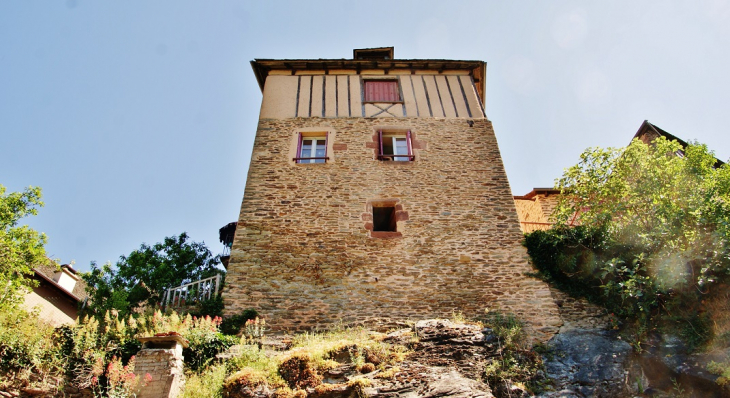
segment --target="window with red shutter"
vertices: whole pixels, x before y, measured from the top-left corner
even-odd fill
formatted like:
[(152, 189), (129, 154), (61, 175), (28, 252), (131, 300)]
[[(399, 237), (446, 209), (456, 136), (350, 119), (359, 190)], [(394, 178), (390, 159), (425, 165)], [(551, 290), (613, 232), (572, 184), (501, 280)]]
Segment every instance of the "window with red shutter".
[(397, 80), (364, 80), (364, 102), (402, 102), (400, 92)]
[(378, 132), (379, 144), (379, 154), (378, 159), (382, 161), (413, 161), (415, 157), (412, 150), (411, 135), (410, 131), (404, 132), (391, 132), (379, 130)]
[(301, 133), (298, 134), (298, 139), (297, 156), (293, 159), (297, 163), (325, 163), (329, 158), (327, 155), (327, 147), (328, 135), (325, 131), (324, 133), (309, 133), (305, 134)]

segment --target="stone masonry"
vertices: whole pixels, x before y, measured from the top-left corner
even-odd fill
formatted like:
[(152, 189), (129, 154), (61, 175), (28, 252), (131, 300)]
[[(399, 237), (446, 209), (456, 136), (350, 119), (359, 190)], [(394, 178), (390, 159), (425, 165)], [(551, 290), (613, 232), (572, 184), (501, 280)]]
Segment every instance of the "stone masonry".
[[(533, 271), (524, 248), (515, 206), (491, 122), (487, 118), (400, 117), (396, 118), (334, 117), (260, 119), (223, 294), (226, 316), (237, 314), (247, 308), (257, 308), (274, 330), (305, 330), (339, 323), (386, 323), (390, 321), (452, 316), (453, 311), (476, 317), (488, 309), (513, 313), (525, 320), (536, 338), (544, 340), (554, 335), (561, 323), (557, 307), (545, 283), (526, 275)], [(411, 162), (383, 162), (376, 159), (378, 129), (411, 130), (415, 160)], [(320, 164), (294, 164), (297, 132), (303, 129), (329, 131), (328, 162)], [(379, 235), (372, 232), (372, 204), (381, 200), (397, 206), (397, 233)]]
[[(140, 339), (144, 344), (142, 349), (136, 355), (135, 373), (140, 376), (140, 385), (136, 398), (176, 398), (182, 390), (185, 382), (183, 364), (183, 345), (177, 341), (182, 338), (176, 337), (172, 338), (166, 337), (149, 337)], [(171, 347), (169, 348), (149, 348), (156, 347)]]

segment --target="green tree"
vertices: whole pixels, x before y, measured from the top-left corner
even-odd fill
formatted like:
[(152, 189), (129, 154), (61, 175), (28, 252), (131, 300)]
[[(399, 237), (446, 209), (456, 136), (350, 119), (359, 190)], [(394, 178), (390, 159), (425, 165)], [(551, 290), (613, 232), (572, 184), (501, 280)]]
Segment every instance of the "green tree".
[(186, 232), (176, 236), (166, 237), (164, 241), (150, 246), (143, 243), (140, 248), (125, 256), (121, 256), (115, 267), (108, 263), (100, 267), (93, 263), (91, 271), (83, 276), (89, 286), (92, 297), (91, 311), (101, 314), (106, 310), (115, 309), (123, 315), (146, 302), (155, 303), (161, 301), (167, 289), (215, 275), (224, 272), (217, 267), (219, 257), (213, 255), (204, 243), (190, 241)]
[(627, 148), (612, 149), (590, 148), (583, 153), (578, 164), (566, 170), (557, 184), (562, 193), (555, 215), (558, 224), (554, 230), (527, 235), (526, 244), (536, 266), (552, 280), (572, 285), (572, 289), (594, 297), (600, 292), (610, 309), (627, 316), (645, 317), (661, 308), (683, 308), (690, 312), (696, 310), (701, 296), (730, 275), (730, 167), (717, 161), (713, 153), (704, 145), (695, 143), (683, 148), (677, 141), (669, 141), (662, 137), (647, 145), (635, 139)]
[(41, 199), (41, 189), (37, 187), (28, 187), (22, 192), (15, 192), (6, 194), (6, 188), (0, 184), (0, 306), (17, 299), (17, 291), (24, 286), (31, 286), (33, 282), (29, 277), (33, 274), (33, 266), (50, 261), (46, 256), (44, 246), (46, 242), (46, 236), (32, 229), (26, 225), (17, 225), (25, 217), (37, 214), (37, 208), (43, 206)]

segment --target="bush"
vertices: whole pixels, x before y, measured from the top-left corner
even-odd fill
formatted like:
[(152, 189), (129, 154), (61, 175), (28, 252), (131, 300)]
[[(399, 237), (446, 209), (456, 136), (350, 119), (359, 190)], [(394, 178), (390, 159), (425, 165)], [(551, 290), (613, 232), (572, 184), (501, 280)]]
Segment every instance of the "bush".
[(303, 389), (309, 387), (314, 387), (320, 384), (323, 378), (318, 373), (312, 359), (311, 355), (303, 353), (295, 353), (281, 363), (279, 367), (279, 372), (281, 376), (288, 384), (291, 389)]
[(676, 285), (672, 288), (663, 287), (654, 276), (648, 266), (644, 247), (612, 242), (605, 230), (582, 226), (571, 228), (556, 228), (546, 231), (536, 231), (527, 235), (524, 243), (540, 276), (573, 297), (582, 297), (595, 304), (605, 307), (608, 311), (625, 318), (646, 319), (675, 292)]
[(39, 319), (37, 313), (28, 313), (24, 309), (13, 306), (4, 306), (0, 311), (0, 371), (2, 375), (18, 374), (22, 380), (15, 380), (23, 383), (32, 374), (38, 377), (42, 380), (48, 377), (63, 374), (63, 362), (61, 356), (61, 348), (54, 337), (54, 332), (52, 327)]
[(544, 365), (541, 357), (534, 348), (527, 346), (527, 337), (523, 327), (523, 323), (512, 315), (504, 315), (500, 313), (489, 313), (481, 320), (487, 328), (491, 329), (497, 343), (497, 355), (493, 357), (484, 370), (484, 379), (497, 397), (510, 396), (515, 387), (536, 394), (541, 392), (548, 381), (545, 377), (543, 371)]
[(148, 316), (120, 318), (117, 313), (107, 312), (102, 320), (92, 317), (83, 317), (77, 325), (65, 327), (59, 330), (58, 337), (61, 351), (66, 359), (67, 374), (74, 385), (79, 388), (86, 388), (96, 385), (102, 391), (108, 390), (111, 382), (104, 373), (104, 369), (116, 361), (122, 366), (128, 366), (131, 359), (141, 348), (137, 338), (143, 336), (152, 336), (158, 333), (176, 332), (189, 341), (189, 345), (183, 352), (186, 366), (193, 370), (202, 369), (219, 353), (238, 342), (237, 338), (219, 333), (218, 328), (221, 322), (220, 318), (203, 317), (198, 318), (188, 315), (182, 318), (173, 312), (167, 315), (157, 311)]
[(268, 389), (265, 375), (255, 370), (248, 368), (244, 368), (225, 379), (222, 390), (224, 398), (245, 398), (254, 396), (253, 391), (260, 389)]
[(222, 296), (219, 295), (207, 300), (200, 301), (195, 310), (188, 312), (192, 315), (198, 317), (208, 316), (213, 317), (221, 317), (223, 314), (223, 308), (224, 308)]
[(258, 316), (258, 312), (254, 309), (246, 309), (240, 314), (234, 315), (228, 318), (224, 318), (220, 326), (221, 332), (228, 335), (238, 335), (243, 327), (246, 323), (246, 321), (256, 319)]
[(217, 332), (206, 337), (204, 340), (198, 341), (194, 344), (191, 343), (188, 348), (183, 349), (183, 354), (185, 358), (186, 365), (192, 370), (199, 370), (206, 366), (220, 353), (239, 342), (238, 338), (234, 336), (224, 335)]

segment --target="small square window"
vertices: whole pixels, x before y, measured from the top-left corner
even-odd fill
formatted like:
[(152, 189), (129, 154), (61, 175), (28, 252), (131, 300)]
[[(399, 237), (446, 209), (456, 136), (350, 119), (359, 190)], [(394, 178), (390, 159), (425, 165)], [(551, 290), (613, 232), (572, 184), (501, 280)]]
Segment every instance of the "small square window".
[(398, 81), (396, 80), (363, 80), (364, 90), (364, 102), (400, 102), (402, 101), (399, 88)]
[(415, 157), (412, 152), (411, 136), (411, 132), (399, 133), (383, 131), (379, 131), (379, 154), (378, 159), (382, 161), (412, 161)]
[(396, 211), (395, 206), (391, 206), (377, 207), (374, 206), (372, 216), (373, 214), (373, 231), (377, 232), (381, 231), (386, 232), (397, 232)]
[(294, 159), (297, 163), (324, 163), (329, 159), (327, 156), (327, 133), (318, 133), (312, 134), (308, 132), (306, 136), (299, 132), (297, 155)]

